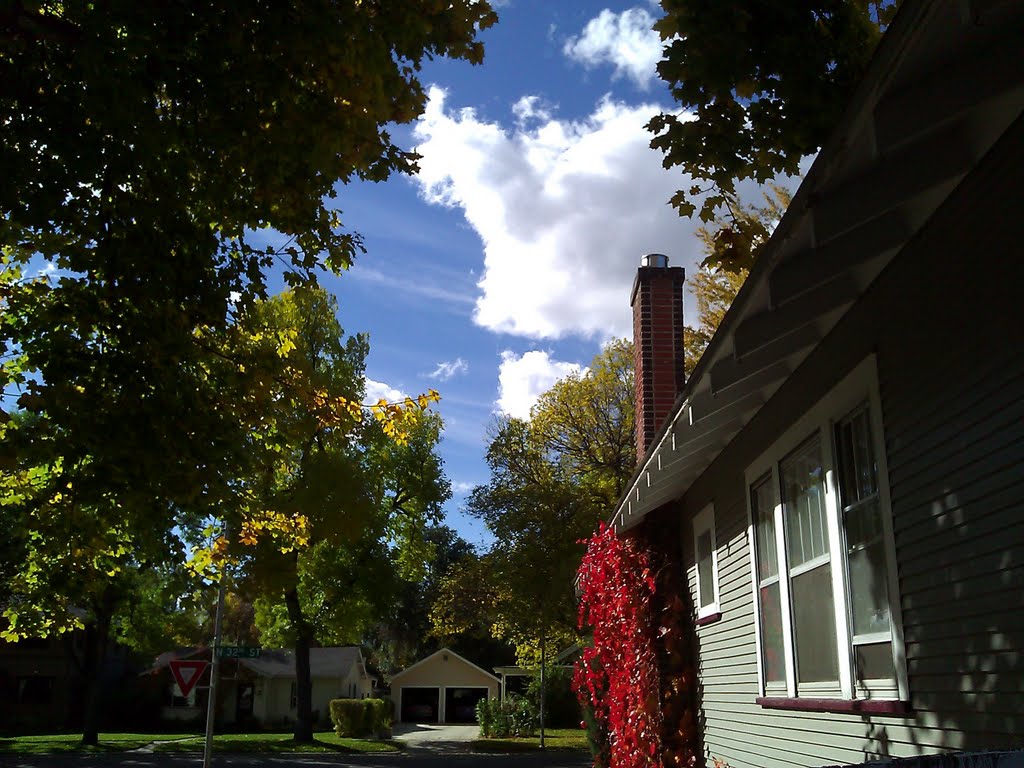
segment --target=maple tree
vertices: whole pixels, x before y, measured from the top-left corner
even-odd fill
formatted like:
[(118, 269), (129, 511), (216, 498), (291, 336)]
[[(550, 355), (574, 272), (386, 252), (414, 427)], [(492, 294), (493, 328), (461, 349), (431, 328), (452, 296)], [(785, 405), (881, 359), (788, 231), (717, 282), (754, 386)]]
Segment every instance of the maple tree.
[[(423, 535), (428, 552), (423, 578), (399, 581), (390, 601), (363, 636), (363, 644), (369, 648), (369, 655), (374, 667), (386, 675), (399, 671), (440, 649), (440, 639), (431, 633), (430, 611), (439, 599), (442, 581), (463, 564), (476, 558), (473, 546), (448, 525), (432, 525), (424, 528)], [(458, 653), (481, 663), (481, 641), (488, 635), (475, 626), (466, 631), (459, 630), (444, 634), (444, 642)]]
[(584, 372), (571, 374), (560, 380), (539, 397), (531, 412), (530, 423), (531, 438), (551, 461), (558, 464), (562, 471), (572, 476), (577, 484), (592, 493), (601, 503), (614, 504), (621, 495), (636, 463), (634, 438), (635, 400), (633, 345), (628, 339), (615, 339), (606, 344)]
[(362, 404), (368, 340), (362, 334), (346, 338), (337, 319), (336, 301), (321, 289), (300, 287), (251, 305), (227, 335), (206, 338), (219, 365), (242, 378), (222, 377), (222, 381), (236, 381), (241, 391), (233, 400), (251, 405), (253, 417), (247, 424), (247, 470), (232, 483), (236, 495), (218, 512), (222, 526), (208, 527), (209, 544), (196, 548), (190, 566), (201, 573), (233, 564), (234, 578), (244, 580), (255, 597), (256, 623), (266, 642), (285, 642), (295, 649), (297, 692), (295, 739), (312, 740), (312, 693), (308, 653), (314, 643), (352, 643), (383, 607), (392, 575), (415, 579), (427, 554), (422, 532), (429, 522), (437, 522), (450, 491), (436, 449), (441, 430), (440, 417), (424, 411), (438, 396), (436, 391), (398, 403)]
[(735, 192), (737, 182), (748, 179), (764, 185), (782, 173), (796, 176), (801, 159), (817, 151), (837, 123), (878, 42), (900, 3), (896, 0), (819, 0), (797, 4), (789, 0), (660, 0), (665, 15), (654, 24), (665, 44), (658, 72), (682, 110), (655, 116), (646, 127), (655, 135), (650, 145), (664, 153), (664, 167), (677, 167), (693, 181), (691, 187), (677, 192), (670, 202), (684, 216), (693, 215), (700, 201), (700, 218), (707, 223)]
[(440, 602), (433, 612), (435, 632), (451, 634), (460, 625), (459, 614), (477, 617), (471, 622), (489, 626), (493, 636), (513, 643), (522, 662), (536, 665), (542, 653), (560, 650), (576, 640), (572, 586), (573, 572), (583, 547), (578, 543), (614, 505), (635, 465), (632, 346), (627, 340), (614, 341), (604, 347), (585, 372), (565, 377), (539, 398), (527, 420), (502, 416), (493, 425), (487, 453), (490, 481), (473, 489), (464, 506), (467, 513), (482, 520), (498, 543), (477, 562), (458, 569), (444, 582)]
[(726, 207), (706, 224), (702, 224), (696, 231), (705, 258), (697, 269), (687, 280), (687, 285), (693, 293), (697, 306), (696, 324), (686, 324), (684, 335), (684, 371), (689, 377), (745, 281), (761, 249), (768, 241), (774, 228), (789, 205), (790, 195), (786, 189), (772, 182), (762, 194), (763, 204), (743, 204), (733, 195), (726, 196)]
[[(231, 500), (248, 461), (249, 432), (264, 386), (232, 403), (250, 369), (227, 375), (244, 351), (227, 347), (236, 317), (264, 295), (268, 268), (279, 265), (290, 283), (314, 283), (317, 269), (341, 270), (363, 249), (358, 234), (346, 228), (331, 201), (341, 184), (415, 171), (416, 155), (394, 144), (385, 126), (412, 121), (424, 110), (426, 95), (417, 75), (423, 60), (442, 55), (479, 64), (484, 54), (477, 33), (497, 19), (483, 0), (375, 2), (316, 0), (300, 3), (141, 5), (123, 0), (100, 3), (73, 0), (59, 3), (13, 3), (0, 12), (0, 165), (6, 175), (0, 193), (0, 421), (4, 432), (0, 461), (15, 479), (3, 489), (27, 513), (66, 523), (37, 529), (56, 573), (62, 542), (81, 536), (88, 562), (123, 567), (126, 547), (145, 561), (165, 558), (165, 536), (189, 514), (200, 518)], [(24, 582), (8, 632), (28, 631), (31, 614), (39, 619), (32, 632), (58, 631), (76, 623), (47, 593)], [(351, 403), (319, 401), (311, 391), (306, 404), (341, 423)], [(375, 411), (398, 436), (407, 408), (383, 403)], [(268, 227), (281, 234), (281, 247), (265, 245)], [(290, 521), (277, 517), (270, 522), (284, 531)], [(297, 518), (288, 536), (304, 535)], [(20, 410), (37, 418), (9, 418)]]
[[(153, 634), (140, 633), (140, 617), (160, 621), (160, 606), (140, 604), (140, 598), (165, 599), (157, 584), (143, 589), (154, 572), (178, 573), (186, 558), (185, 541), (196, 541), (211, 516), (228, 522), (236, 533), (233, 544), (211, 525), (206, 526), (207, 545), (195, 548), (190, 564), (193, 578), (217, 576), (226, 558), (263, 544), (260, 565), (293, 558), (325, 535), (321, 521), (349, 522), (351, 531), (380, 508), (399, 513), (354, 446), (355, 434), (376, 440), (377, 470), (391, 456), (388, 473), (411, 483), (417, 474), (403, 470), (395, 452), (416, 452), (413, 461), (426, 472), (431, 465), (409, 436), (419, 429), (436, 440), (440, 426), (423, 415), (423, 409), (438, 396), (433, 392), (399, 403), (360, 404), (366, 338), (342, 339), (333, 300), (320, 289), (300, 288), (268, 301), (255, 301), (229, 329), (196, 328), (192, 334), (205, 356), (199, 360), (204, 379), (236, 431), (219, 436), (239, 444), (217, 468), (219, 480), (202, 494), (174, 504), (127, 491), (94, 474), (90, 455), (73, 465), (33, 430), (45, 417), (20, 409), (0, 425), (8, 470), (0, 478), (1, 505), (23, 537), (22, 566), (6, 584), (11, 594), (4, 607), (5, 639), (46, 636), (84, 627), (95, 639), (86, 667), (85, 742), (96, 739), (102, 665), (112, 636), (140, 648)], [(412, 519), (436, 510), (448, 487), (441, 483), (434, 497), (422, 496), (430, 481), (424, 477), (413, 497), (399, 501)]]

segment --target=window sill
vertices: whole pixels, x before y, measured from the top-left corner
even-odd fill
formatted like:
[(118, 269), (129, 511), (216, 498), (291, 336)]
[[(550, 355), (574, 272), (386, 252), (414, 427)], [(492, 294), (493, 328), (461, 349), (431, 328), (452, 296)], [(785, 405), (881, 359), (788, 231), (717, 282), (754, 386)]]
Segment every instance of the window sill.
[(907, 715), (912, 712), (909, 702), (892, 700), (866, 700), (862, 699), (852, 700), (804, 698), (769, 697), (759, 697), (754, 701), (763, 708), (770, 709), (785, 709), (803, 711), (816, 711), (838, 713), (853, 713), (874, 714)]
[(721, 610), (715, 612), (696, 619), (695, 626), (699, 627), (714, 623), (720, 620), (722, 616)]

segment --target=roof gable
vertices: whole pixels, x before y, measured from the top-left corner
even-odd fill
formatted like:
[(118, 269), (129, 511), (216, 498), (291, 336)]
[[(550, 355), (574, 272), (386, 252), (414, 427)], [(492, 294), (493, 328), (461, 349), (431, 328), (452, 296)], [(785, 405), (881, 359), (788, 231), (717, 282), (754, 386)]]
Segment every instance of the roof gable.
[(498, 682), (501, 682), (498, 677), (466, 659), (448, 648), (444, 647), (395, 674), (390, 679), (392, 683), (400, 679), (405, 675), (423, 665), (443, 654), (447, 654), (465, 665)]

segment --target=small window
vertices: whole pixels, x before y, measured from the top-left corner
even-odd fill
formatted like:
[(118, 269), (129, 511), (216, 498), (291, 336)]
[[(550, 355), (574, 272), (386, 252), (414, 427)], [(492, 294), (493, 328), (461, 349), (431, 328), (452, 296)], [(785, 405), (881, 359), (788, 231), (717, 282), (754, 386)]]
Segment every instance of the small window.
[(290, 709), (297, 709), (297, 682), (292, 682), (290, 689)]
[(52, 702), (54, 678), (46, 676), (26, 676), (17, 678), (17, 702), (19, 706), (27, 708), (43, 708), (49, 706)]
[(694, 517), (693, 524), (698, 602), (697, 609), (698, 620), (720, 612), (718, 568), (713, 506), (710, 505)]

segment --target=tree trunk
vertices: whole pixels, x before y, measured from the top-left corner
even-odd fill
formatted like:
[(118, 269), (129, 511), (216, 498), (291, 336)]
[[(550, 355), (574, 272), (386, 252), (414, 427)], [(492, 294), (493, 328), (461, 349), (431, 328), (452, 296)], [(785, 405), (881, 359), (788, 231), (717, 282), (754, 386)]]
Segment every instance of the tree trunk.
[(540, 679), (539, 725), (540, 729), (540, 738), (539, 745), (541, 749), (546, 749), (545, 738), (545, 710), (546, 688), (546, 633), (543, 626), (540, 633), (541, 641), (541, 656)]
[(285, 599), (290, 622), (296, 634), (295, 647), (296, 687), (296, 720), (294, 730), (294, 738), (296, 742), (313, 743), (312, 688), (310, 672), (310, 650), (313, 640), (312, 628), (302, 615), (297, 588), (291, 588), (285, 591)]
[(84, 700), (82, 745), (97, 745), (100, 720), (103, 704), (103, 675), (109, 640), (113, 599), (108, 595), (103, 595), (92, 625), (91, 642), (87, 642), (83, 672), (84, 682)]

